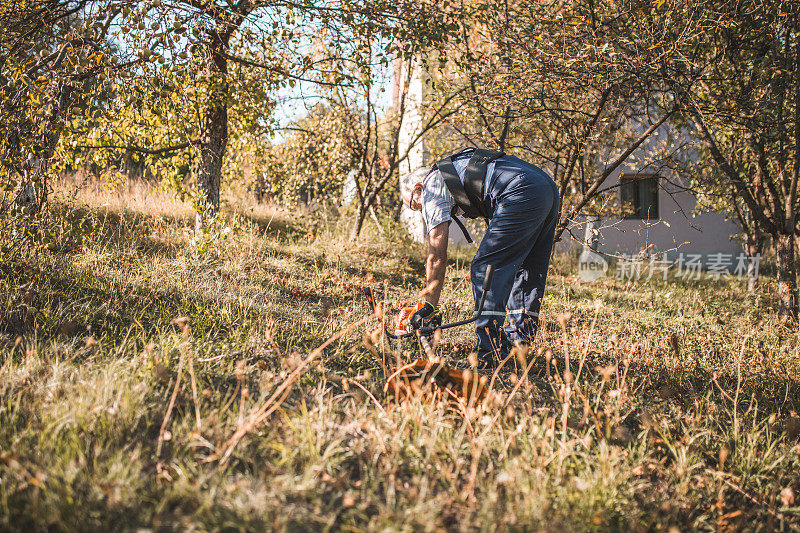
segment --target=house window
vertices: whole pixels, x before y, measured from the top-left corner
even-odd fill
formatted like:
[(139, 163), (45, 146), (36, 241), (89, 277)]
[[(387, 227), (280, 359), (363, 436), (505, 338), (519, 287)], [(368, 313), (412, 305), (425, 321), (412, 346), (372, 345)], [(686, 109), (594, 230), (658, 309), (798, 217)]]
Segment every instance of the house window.
[(659, 218), (658, 186), (658, 177), (650, 175), (640, 175), (623, 175), (620, 179), (620, 198), (623, 209), (623, 218), (628, 219), (642, 219), (647, 220)]

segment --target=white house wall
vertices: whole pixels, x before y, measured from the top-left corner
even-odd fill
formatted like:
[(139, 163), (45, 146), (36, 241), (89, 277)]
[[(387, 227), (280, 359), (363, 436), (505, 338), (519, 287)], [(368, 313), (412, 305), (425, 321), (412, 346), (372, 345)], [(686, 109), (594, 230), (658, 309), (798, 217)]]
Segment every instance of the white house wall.
[[(423, 138), (419, 136), (419, 129), (423, 118), (425, 91), (424, 74), (421, 68), (415, 63), (412, 69), (404, 104), (405, 112), (399, 134), (399, 154), (409, 153), (406, 160), (402, 161), (399, 167), (399, 185), (402, 191), (410, 191), (413, 187), (413, 181), (420, 179), (420, 169), (430, 167), (432, 163)], [(407, 229), (411, 238), (417, 242), (423, 242), (427, 233), (421, 213), (413, 211), (404, 205), (401, 209), (400, 219)], [(407, 71), (405, 62), (397, 61), (395, 65), (394, 75), (397, 82), (393, 82), (393, 105), (395, 110), (399, 109), (400, 92), (405, 83), (405, 78)], [(450, 224), (450, 244), (459, 246), (468, 244), (456, 224)]]
[[(706, 255), (714, 253), (738, 253), (742, 251), (742, 245), (731, 237), (741, 232), (737, 226), (718, 213), (693, 214), (696, 204), (694, 195), (671, 184), (663, 182), (663, 178), (658, 189), (659, 219), (655, 220), (621, 219), (602, 219), (599, 235), (599, 251), (610, 253), (622, 253), (635, 254), (640, 252), (657, 253), (669, 252), (671, 257), (679, 253), (701, 254)], [(619, 174), (610, 182), (616, 185), (619, 181)], [(573, 234), (582, 236), (583, 232), (573, 231)]]
[[(685, 188), (690, 180), (685, 176), (677, 176), (673, 170), (663, 163), (665, 153), (674, 158), (689, 162), (696, 158), (695, 146), (697, 141), (686, 132), (665, 124), (656, 130), (609, 178), (602, 188), (613, 187), (615, 198), (619, 200), (619, 180), (622, 175), (660, 175), (658, 192), (659, 218), (655, 220), (605, 218), (601, 220), (599, 235), (599, 251), (609, 254), (637, 254), (643, 252), (650, 254), (668, 253), (669, 258), (677, 258), (679, 253), (708, 255), (717, 253), (736, 254), (742, 252), (742, 245), (732, 237), (741, 231), (737, 225), (725, 219), (722, 214), (714, 212), (694, 214), (697, 202), (695, 196)], [(643, 124), (638, 124), (633, 127), (635, 135), (641, 134), (647, 126)], [(572, 234), (582, 238), (584, 227), (572, 229)], [(609, 153), (604, 157), (608, 162), (617, 154)]]

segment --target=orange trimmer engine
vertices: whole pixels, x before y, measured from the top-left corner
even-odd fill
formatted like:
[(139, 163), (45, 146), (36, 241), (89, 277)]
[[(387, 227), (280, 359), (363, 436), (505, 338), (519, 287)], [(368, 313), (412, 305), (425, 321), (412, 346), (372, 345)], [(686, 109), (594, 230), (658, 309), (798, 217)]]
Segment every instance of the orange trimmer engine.
[(413, 314), (424, 307), (425, 303), (424, 302), (420, 302), (411, 307), (405, 307), (401, 309), (397, 317), (394, 335), (403, 335), (409, 332), (410, 319)]
[[(416, 335), (427, 337), (433, 335), (435, 330), (442, 330), (472, 323), (476, 321), (481, 315), (487, 295), (493, 276), (494, 266), (487, 265), (485, 272), (481, 295), (472, 318), (445, 324), (440, 322), (424, 324), (418, 329), (409, 323), (413, 314), (425, 306), (424, 302), (418, 303), (411, 307), (405, 307), (400, 310), (393, 332), (386, 320), (384, 323), (384, 329), (386, 336), (392, 339), (398, 339), (409, 338)], [(374, 296), (369, 285), (363, 287), (363, 291), (374, 314), (378, 317), (378, 313)]]

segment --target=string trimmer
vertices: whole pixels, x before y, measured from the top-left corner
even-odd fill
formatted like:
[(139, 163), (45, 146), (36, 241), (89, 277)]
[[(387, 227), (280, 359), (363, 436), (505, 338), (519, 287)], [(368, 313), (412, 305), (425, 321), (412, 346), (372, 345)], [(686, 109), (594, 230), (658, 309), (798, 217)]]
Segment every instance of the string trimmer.
[[(432, 360), (434, 355), (428, 339), (437, 330), (443, 330), (473, 323), (481, 316), (488, 291), (491, 285), (494, 269), (492, 265), (487, 265), (479, 302), (476, 310), (471, 318), (435, 326), (423, 326), (414, 330), (409, 323), (409, 332), (397, 334), (390, 330), (384, 317), (384, 332), (390, 339), (403, 339), (416, 336), (425, 353), (429, 359), (418, 359), (395, 370), (387, 379), (386, 387), (396, 398), (411, 395), (427, 384), (434, 385), (452, 398), (461, 398), (470, 402), (486, 398), (485, 378), (467, 370), (458, 370)], [(377, 317), (377, 306), (370, 286), (365, 286), (363, 290), (373, 312)]]

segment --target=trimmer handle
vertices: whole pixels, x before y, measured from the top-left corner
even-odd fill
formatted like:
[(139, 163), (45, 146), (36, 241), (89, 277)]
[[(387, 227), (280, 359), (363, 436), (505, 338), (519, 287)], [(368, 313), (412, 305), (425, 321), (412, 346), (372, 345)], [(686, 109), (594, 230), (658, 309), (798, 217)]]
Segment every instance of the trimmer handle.
[(494, 270), (494, 265), (487, 265), (485, 273), (485, 276), (482, 288), (482, 294), (484, 294), (489, 290), (493, 278)]
[(376, 313), (376, 305), (372, 291), (370, 286), (364, 286), (363, 291), (366, 297), (371, 309), (374, 315)]
[(482, 312), (487, 294), (491, 286), (494, 270), (494, 265), (487, 265), (485, 273), (484, 282), (482, 288), (481, 296), (473, 320), (477, 320)]

